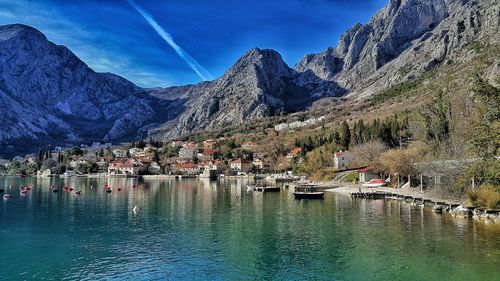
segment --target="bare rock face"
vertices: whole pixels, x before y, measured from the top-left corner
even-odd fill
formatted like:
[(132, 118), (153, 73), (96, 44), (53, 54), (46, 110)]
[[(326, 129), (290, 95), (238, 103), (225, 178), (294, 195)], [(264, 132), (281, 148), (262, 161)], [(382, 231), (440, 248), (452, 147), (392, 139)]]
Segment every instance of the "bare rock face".
[(462, 53), (464, 47), (477, 40), (499, 44), (499, 15), (500, 5), (498, 1), (490, 0), (475, 1), (471, 0), (391, 0), (383, 9), (373, 16), (369, 23), (365, 25), (357, 24), (342, 35), (336, 48), (328, 48), (325, 52), (313, 55), (307, 55), (295, 67), (296, 71), (303, 72), (309, 70), (324, 79), (334, 81), (354, 94), (369, 95), (386, 88), (395, 83), (414, 78), (451, 59), (457, 59), (457, 54)]
[(199, 130), (214, 129), (235, 125), (288, 111), (294, 111), (306, 108), (307, 104), (323, 97), (341, 95), (342, 91), (335, 83), (323, 80), (312, 72), (299, 73), (288, 67), (282, 59), (280, 54), (273, 50), (253, 48), (245, 54), (221, 77), (214, 81), (195, 86), (190, 90), (189, 99), (186, 104), (187, 110), (181, 114), (179, 118), (167, 125), (167, 137), (176, 136)]
[[(148, 132), (158, 137), (176, 137), (193, 131), (224, 128), (285, 112), (304, 110), (320, 98), (348, 95), (358, 98), (364, 98), (398, 83), (416, 78), (442, 64), (451, 63), (465, 63), (473, 57), (472, 44), (487, 45), (500, 44), (500, 2), (493, 0), (391, 0), (366, 25), (356, 24), (342, 35), (336, 47), (331, 47), (318, 54), (308, 54), (291, 70), (276, 51), (256, 48), (248, 51), (221, 77), (216, 80), (199, 84), (168, 88), (142, 89), (121, 77), (107, 73), (96, 73), (64, 46), (55, 45), (36, 29), (23, 25), (0, 25), (0, 147), (4, 148), (30, 141), (32, 146), (55, 141), (62, 143), (101, 140), (124, 140)], [(488, 75), (497, 78), (499, 69), (497, 60)]]
[(47, 142), (58, 143), (98, 140), (120, 140), (132, 135), (142, 126), (153, 121), (155, 112), (153, 108), (156, 104), (153, 98), (132, 83), (118, 76), (107, 73), (96, 73), (65, 47), (56, 45), (48, 40), (40, 31), (28, 26), (16, 24), (0, 26), (0, 118), (5, 121), (0, 124), (0, 144), (4, 146), (15, 145), (21, 141), (32, 141), (42, 145)]

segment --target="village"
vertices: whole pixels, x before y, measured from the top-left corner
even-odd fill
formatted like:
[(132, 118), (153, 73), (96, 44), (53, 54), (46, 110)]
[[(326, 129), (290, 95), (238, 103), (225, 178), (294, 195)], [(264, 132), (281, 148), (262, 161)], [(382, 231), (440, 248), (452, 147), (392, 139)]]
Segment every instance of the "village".
[[(66, 177), (77, 176), (118, 177), (159, 176), (206, 177), (214, 178), (221, 176), (248, 176), (278, 174), (285, 176), (305, 176), (292, 170), (292, 166), (303, 163), (305, 154), (302, 147), (293, 147), (279, 160), (269, 157), (256, 141), (245, 141), (237, 145), (232, 143), (228, 152), (228, 141), (225, 137), (219, 139), (208, 139), (200, 142), (176, 140), (166, 143), (151, 141), (146, 143), (141, 141), (114, 147), (112, 144), (95, 142), (90, 146), (70, 147), (66, 148), (56, 147), (52, 150), (42, 150), (37, 154), (30, 154), (23, 157), (16, 157), (7, 164), (7, 174), (28, 175), (36, 175), (42, 177), (51, 177), (55, 176)], [(340, 151), (334, 154), (332, 171), (347, 171), (351, 169), (352, 157), (348, 151)], [(368, 181), (379, 176), (376, 173), (366, 175), (367, 168), (363, 166), (361, 172), (361, 179)]]

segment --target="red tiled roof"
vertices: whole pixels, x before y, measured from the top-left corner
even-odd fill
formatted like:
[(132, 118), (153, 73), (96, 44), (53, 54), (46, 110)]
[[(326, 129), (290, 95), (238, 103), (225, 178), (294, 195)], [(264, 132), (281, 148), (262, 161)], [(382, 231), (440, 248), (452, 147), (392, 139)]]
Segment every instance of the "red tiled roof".
[(251, 162), (245, 159), (240, 159), (242, 158), (234, 160), (230, 163), (236, 163), (234, 164), (241, 163), (249, 163)]
[(366, 167), (358, 170), (359, 173), (363, 173), (375, 171), (375, 168), (372, 166), (368, 166), (370, 167)]
[(181, 169), (194, 169), (198, 168), (198, 165), (197, 164), (187, 163), (185, 164), (178, 164), (177, 163), (176, 168)]
[(217, 150), (210, 149), (207, 149), (203, 150), (202, 154), (205, 155), (212, 155), (217, 154)]

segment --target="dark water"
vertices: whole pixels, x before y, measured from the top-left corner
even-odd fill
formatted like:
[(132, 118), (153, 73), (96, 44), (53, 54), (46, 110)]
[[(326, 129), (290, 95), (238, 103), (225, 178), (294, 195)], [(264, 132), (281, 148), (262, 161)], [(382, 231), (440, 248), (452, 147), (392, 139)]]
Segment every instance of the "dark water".
[[(328, 193), (323, 201), (295, 201), (290, 191), (263, 194), (246, 191), (247, 182), (238, 180), (215, 182), (199, 180), (148, 180), (137, 182), (137, 179), (36, 179), (0, 178), (0, 188), (4, 188), (14, 197), (8, 201), (0, 200), (0, 280), (267, 280), (500, 280), (500, 227), (433, 214), (430, 210), (390, 201), (353, 201), (348, 197)], [(65, 183), (82, 190), (82, 196), (77, 197), (67, 192), (52, 193), (49, 189), (51, 183), (62, 188)], [(34, 190), (25, 197), (21, 197), (17, 189), (8, 190), (8, 184), (16, 185), (34, 183)], [(108, 180), (112, 188), (123, 187), (121, 192), (105, 193), (103, 186)], [(134, 184), (144, 183), (147, 188), (130, 188)], [(132, 210), (136, 204), (140, 210), (135, 216)], [(99, 186), (91, 190), (90, 185)]]

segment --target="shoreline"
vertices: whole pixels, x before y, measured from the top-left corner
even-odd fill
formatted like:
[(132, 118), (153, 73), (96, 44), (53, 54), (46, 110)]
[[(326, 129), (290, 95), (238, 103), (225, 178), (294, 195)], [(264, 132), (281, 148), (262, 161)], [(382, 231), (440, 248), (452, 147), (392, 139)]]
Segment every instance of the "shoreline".
[(370, 188), (359, 185), (354, 185), (344, 184), (336, 188), (328, 189), (327, 192), (333, 192), (349, 196), (353, 193), (360, 192), (364, 193), (377, 192), (391, 193), (397, 195), (406, 196), (410, 196), (414, 198), (423, 198), (430, 200), (434, 202), (442, 202), (451, 205), (459, 204), (462, 205), (467, 205), (468, 201), (464, 198), (450, 198), (452, 197), (445, 198), (434, 195), (427, 192), (420, 192), (420, 190), (415, 190), (398, 188), (388, 187)]
[[(483, 222), (489, 224), (500, 224), (500, 210), (476, 207), (471, 207), (465, 198), (458, 199), (456, 198), (444, 198), (424, 192), (398, 188), (385, 187), (373, 188), (362, 187), (361, 185), (342, 185), (338, 187), (325, 190), (324, 191), (352, 197), (353, 194), (358, 193), (381, 193), (392, 194), (389, 197), (383, 196), (383, 200), (393, 200), (423, 207), (431, 207), (435, 213), (447, 213), (455, 218), (470, 219)], [(418, 198), (421, 203), (416, 203)]]

